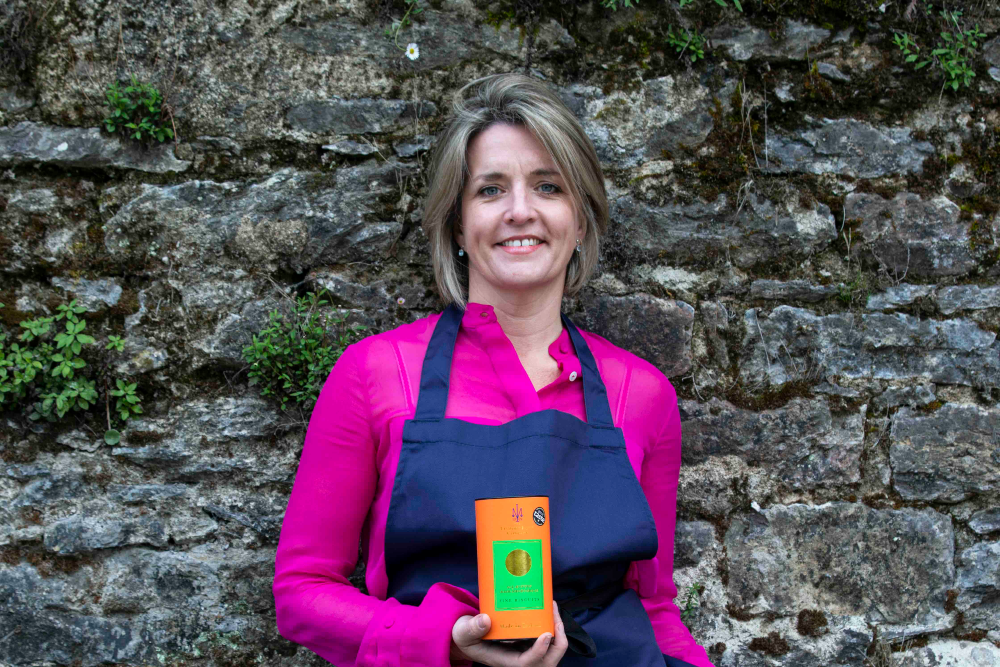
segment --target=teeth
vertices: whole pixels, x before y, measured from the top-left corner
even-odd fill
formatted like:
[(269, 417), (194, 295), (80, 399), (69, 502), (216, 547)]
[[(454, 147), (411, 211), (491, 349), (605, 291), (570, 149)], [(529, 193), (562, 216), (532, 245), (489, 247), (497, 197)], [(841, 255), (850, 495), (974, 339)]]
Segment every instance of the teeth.
[(515, 240), (502, 242), (502, 246), (516, 247), (537, 245), (541, 242), (536, 239), (525, 239), (521, 240)]

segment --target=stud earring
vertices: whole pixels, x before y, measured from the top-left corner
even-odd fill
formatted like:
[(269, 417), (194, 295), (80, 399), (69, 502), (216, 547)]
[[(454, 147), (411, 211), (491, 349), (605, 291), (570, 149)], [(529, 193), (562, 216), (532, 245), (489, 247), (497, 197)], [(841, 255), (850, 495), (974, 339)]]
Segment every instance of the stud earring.
[(460, 247), (458, 253), (459, 257), (464, 256), (465, 252), (463, 248)]
[(581, 253), (582, 251), (582, 245), (580, 239), (576, 239), (576, 247), (575, 249), (577, 253)]

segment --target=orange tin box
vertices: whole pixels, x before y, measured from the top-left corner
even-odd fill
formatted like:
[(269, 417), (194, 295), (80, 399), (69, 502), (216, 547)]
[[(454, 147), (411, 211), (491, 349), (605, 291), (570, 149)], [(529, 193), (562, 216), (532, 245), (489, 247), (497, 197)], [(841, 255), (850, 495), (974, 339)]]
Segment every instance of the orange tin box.
[(552, 581), (549, 516), (549, 500), (547, 496), (520, 496), (514, 497), (476, 499), (475, 504), (480, 612), (489, 615), (492, 627), (483, 639), (491, 640), (535, 639), (545, 632), (555, 635), (552, 605)]

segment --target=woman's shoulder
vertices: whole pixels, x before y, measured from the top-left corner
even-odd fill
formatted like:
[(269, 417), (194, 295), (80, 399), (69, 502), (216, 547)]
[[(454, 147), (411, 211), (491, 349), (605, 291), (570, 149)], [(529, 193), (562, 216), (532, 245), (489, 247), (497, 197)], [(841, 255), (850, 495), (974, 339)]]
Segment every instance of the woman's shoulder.
[(615, 385), (626, 391), (630, 398), (636, 391), (658, 402), (664, 400), (676, 400), (676, 392), (671, 382), (663, 372), (650, 362), (636, 354), (617, 345), (600, 335), (591, 331), (579, 329), (598, 363), (601, 373), (609, 390)]
[(441, 313), (433, 313), (409, 323), (402, 324), (392, 329), (372, 334), (350, 345), (345, 352), (356, 356), (359, 365), (369, 370), (385, 369), (390, 360), (394, 369), (397, 362), (413, 357), (422, 359)]

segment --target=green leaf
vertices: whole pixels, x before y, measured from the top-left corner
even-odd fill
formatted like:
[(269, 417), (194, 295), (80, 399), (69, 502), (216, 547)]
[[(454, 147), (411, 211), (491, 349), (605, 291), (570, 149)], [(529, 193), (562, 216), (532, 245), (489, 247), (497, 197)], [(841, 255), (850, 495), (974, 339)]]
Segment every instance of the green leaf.
[(114, 429), (110, 429), (105, 432), (104, 437), (105, 443), (109, 445), (116, 445), (120, 442), (121, 438), (121, 433)]

